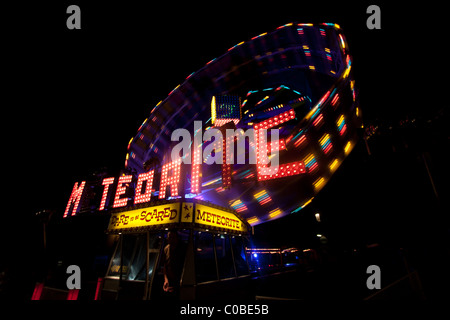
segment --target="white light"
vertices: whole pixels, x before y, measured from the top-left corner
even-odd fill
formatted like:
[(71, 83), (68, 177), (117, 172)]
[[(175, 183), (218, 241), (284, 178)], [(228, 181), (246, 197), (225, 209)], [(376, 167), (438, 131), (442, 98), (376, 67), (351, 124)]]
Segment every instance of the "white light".
[(317, 222), (321, 222), (320, 215), (320, 213), (315, 213), (315, 217)]

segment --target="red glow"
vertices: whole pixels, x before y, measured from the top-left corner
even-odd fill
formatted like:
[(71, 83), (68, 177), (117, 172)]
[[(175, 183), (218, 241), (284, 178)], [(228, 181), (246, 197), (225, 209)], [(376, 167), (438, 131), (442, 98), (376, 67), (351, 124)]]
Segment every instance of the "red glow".
[(120, 196), (124, 194), (125, 194), (127, 186), (125, 185), (132, 181), (132, 175), (125, 175), (127, 176), (123, 176), (119, 177), (118, 185), (117, 188), (114, 201), (113, 208), (116, 208), (126, 206), (129, 198), (125, 198), (121, 199)]
[[(152, 188), (153, 184), (154, 170), (153, 170), (146, 173), (143, 173), (139, 175), (135, 192), (136, 192), (134, 202), (134, 204), (137, 204), (146, 202), (150, 201), (151, 197)], [(146, 187), (144, 193), (142, 193), (142, 189), (144, 181), (147, 181)]]
[(103, 192), (101, 202), (99, 209), (100, 211), (103, 210), (104, 210), (108, 193), (109, 187), (109, 185), (113, 184), (115, 179), (114, 177), (109, 177), (111, 178), (107, 178), (103, 179), (102, 185), (105, 186)]
[(101, 289), (103, 286), (103, 280), (104, 282), (103, 278), (98, 278), (96, 290), (95, 296), (94, 300), (99, 300), (100, 298)]
[[(173, 162), (167, 163), (163, 165), (161, 179), (159, 195), (159, 199), (164, 199), (166, 195), (166, 187), (169, 186), (171, 191), (170, 196), (175, 197), (173, 196), (178, 196), (178, 186), (180, 179), (181, 159), (180, 159)], [(170, 177), (168, 174), (169, 170), (172, 170), (172, 174)]]
[(295, 119), (295, 113), (293, 109), (289, 109), (291, 110), (285, 111), (285, 112), (254, 125), (254, 129), (269, 129), (271, 128), (280, 126), (281, 124), (290, 120)]
[(201, 148), (194, 148), (192, 165), (191, 178), (191, 193), (200, 193), (200, 179), (201, 173), (200, 175), (201, 163)]
[(301, 145), (305, 140), (306, 142), (306, 136), (305, 134), (301, 136), (300, 137), (294, 144), (295, 147), (297, 147)]
[(41, 295), (43, 290), (44, 284), (45, 283), (36, 283), (35, 287), (31, 300), (40, 300)]
[(323, 116), (322, 114), (318, 114), (320, 115), (313, 121), (313, 125), (315, 126), (319, 125), (322, 121), (323, 120)]
[(339, 100), (339, 94), (336, 94), (333, 98), (331, 102), (331, 105), (334, 107)]
[[(295, 113), (292, 109), (288, 111), (257, 124), (254, 124), (255, 134), (257, 161), (257, 166), (258, 180), (270, 180), (295, 175), (302, 174), (306, 172), (303, 161), (299, 161), (285, 164), (281, 164), (277, 167), (268, 167), (267, 164), (263, 164), (262, 152), (268, 152), (267, 148), (260, 148), (261, 141), (259, 135), (261, 129), (267, 129), (278, 126), (285, 122), (295, 118)], [(270, 147), (271, 153), (277, 151), (286, 149), (286, 144), (285, 140), (281, 139), (274, 142), (268, 143), (268, 147)]]
[(75, 182), (72, 192), (70, 197), (63, 217), (67, 217), (69, 212), (70, 207), (72, 203), (75, 203), (72, 210), (70, 215), (76, 214), (79, 205), (86, 181), (82, 181), (78, 187), (78, 182)]
[(227, 159), (227, 149), (230, 145), (231, 141), (234, 140), (234, 136), (232, 137), (227, 137), (226, 142), (224, 139), (223, 144), (223, 149), (222, 156), (223, 154), (222, 173), (222, 187), (225, 189), (229, 189), (231, 186), (232, 166), (231, 164), (226, 164), (232, 162), (232, 159)]
[(79, 291), (79, 289), (73, 289), (69, 290), (68, 297), (67, 295), (67, 300), (77, 300)]

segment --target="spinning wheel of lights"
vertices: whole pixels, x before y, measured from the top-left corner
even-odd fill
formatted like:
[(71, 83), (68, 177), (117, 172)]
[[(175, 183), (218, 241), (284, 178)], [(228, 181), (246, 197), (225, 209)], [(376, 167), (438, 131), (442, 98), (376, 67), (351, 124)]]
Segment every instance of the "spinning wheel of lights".
[[(253, 226), (300, 210), (310, 203), (315, 196), (323, 187), (353, 148), (357, 139), (356, 128), (361, 127), (361, 115), (351, 71), (352, 63), (345, 38), (339, 26), (331, 23), (313, 24), (288, 23), (269, 33), (264, 33), (234, 46), (221, 56), (208, 62), (204, 67), (190, 75), (170, 92), (167, 98), (157, 104), (139, 128), (137, 135), (130, 140), (125, 164), (126, 168), (137, 174), (145, 172), (143, 164), (152, 159), (158, 159), (154, 163), (169, 164), (172, 145), (171, 134), (175, 129), (184, 128), (190, 131), (193, 136), (200, 132), (193, 132), (193, 120), (201, 120), (205, 131), (214, 126), (219, 127), (231, 121), (238, 128), (244, 129), (254, 128), (257, 136), (260, 129), (279, 128), (280, 132), (280, 141), (271, 141), (269, 148), (279, 149), (280, 167), (276, 174), (264, 165), (245, 164), (223, 165), (193, 165), (186, 178), (184, 193), (189, 196), (233, 208)], [(179, 170), (168, 177), (164, 166), (150, 169), (161, 172), (166, 184), (175, 184), (180, 178)], [(257, 141), (255, 145), (249, 144), (247, 152), (259, 152)], [(193, 149), (193, 158), (201, 158), (201, 149)], [(177, 194), (184, 192), (178, 188)]]

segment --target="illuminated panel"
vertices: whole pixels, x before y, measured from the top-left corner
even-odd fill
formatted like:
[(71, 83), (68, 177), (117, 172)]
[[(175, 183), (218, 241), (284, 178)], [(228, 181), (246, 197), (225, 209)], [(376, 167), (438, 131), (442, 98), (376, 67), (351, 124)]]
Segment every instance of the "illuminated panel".
[(115, 179), (114, 177), (109, 177), (111, 178), (107, 178), (103, 179), (102, 186), (103, 184), (104, 188), (102, 196), (100, 205), (99, 210), (104, 210), (108, 193), (109, 189), (109, 185), (113, 184)]
[(220, 127), (224, 125), (229, 122), (233, 121), (236, 125), (239, 123), (240, 119), (216, 119), (214, 123), (215, 128), (216, 127)]
[(261, 191), (260, 191), (253, 195), (253, 197), (261, 204), (259, 205), (264, 205), (272, 201), (271, 197), (270, 197), (265, 189)]
[(322, 114), (318, 114), (320, 115), (313, 121), (313, 125), (316, 126), (320, 125), (323, 121), (323, 116)]
[(293, 109), (291, 108), (290, 110), (286, 111), (285, 112), (278, 115), (270, 118), (259, 123), (254, 125), (254, 129), (258, 131), (260, 131), (256, 129), (269, 129), (282, 124), (290, 120), (295, 119), (295, 113)]
[(324, 153), (327, 154), (329, 153), (333, 146), (330, 140), (330, 137), (328, 133), (325, 133), (319, 140), (319, 142)]
[(352, 148), (352, 144), (350, 140), (346, 145), (344, 149), (344, 151), (346, 155), (350, 152)]
[(320, 178), (316, 180), (313, 184), (316, 191), (321, 189), (323, 186), (325, 182), (325, 179), (322, 177), (320, 177)]
[(335, 107), (339, 100), (339, 94), (336, 94), (331, 101), (331, 105), (334, 107)]
[(309, 172), (312, 172), (318, 168), (318, 165), (316, 160), (313, 154), (309, 154), (304, 160), (305, 167), (309, 169)]
[(240, 121), (241, 117), (241, 112), (240, 97), (236, 96), (222, 95), (214, 96), (211, 103), (211, 119), (212, 123), (215, 127), (219, 127), (231, 121), (232, 121), (236, 124)]
[[(295, 140), (294, 145), (296, 148), (302, 145), (306, 140), (306, 135), (304, 134), (302, 135), (300, 135), (296, 141)], [(294, 141), (296, 138), (297, 137), (294, 137)]]
[(235, 200), (231, 200), (230, 202), (230, 205), (235, 211), (239, 213), (248, 210), (247, 206), (239, 199)]
[(336, 124), (337, 124), (338, 130), (340, 135), (342, 136), (346, 132), (347, 126), (345, 122), (345, 119), (343, 115), (341, 115), (338, 120)]
[(166, 203), (168, 204), (142, 208), (124, 212), (112, 213), (107, 231), (122, 230), (120, 229), (138, 228), (177, 223), (180, 221), (180, 216), (179, 212), (180, 208), (180, 203)]
[(198, 148), (193, 148), (193, 160), (192, 164), (191, 181), (191, 193), (200, 193), (200, 189), (201, 165), (201, 161), (202, 149), (200, 145)]
[[(180, 180), (181, 159), (168, 163), (164, 164), (162, 168), (161, 182), (160, 185), (159, 199), (164, 199), (166, 195), (166, 187), (170, 185), (171, 195), (173, 197), (178, 196), (178, 187)], [(169, 170), (172, 170), (172, 174), (170, 177), (168, 174)]]
[(211, 123), (214, 124), (216, 120), (216, 101), (215, 96), (212, 97), (211, 106)]
[[(228, 189), (231, 187), (232, 165), (228, 163), (232, 163), (232, 159), (228, 159), (227, 157), (227, 151), (230, 147), (231, 141), (234, 140), (234, 135), (223, 140), (222, 157), (223, 157), (222, 168), (222, 186), (224, 189)], [(228, 152), (230, 156), (233, 152)]]
[(216, 208), (197, 203), (196, 202), (195, 207), (194, 223), (195, 223), (209, 227), (215, 227), (234, 231), (247, 232), (247, 227), (235, 214)]
[(63, 217), (67, 217), (69, 213), (70, 206), (74, 203), (74, 206), (70, 215), (76, 214), (80, 201), (86, 182), (87, 181), (83, 181), (78, 185), (77, 181), (75, 183), (71, 194)]
[[(260, 140), (260, 136), (262, 129), (269, 129), (280, 125), (295, 118), (295, 113), (293, 109), (291, 109), (277, 116), (268, 119), (260, 123), (254, 125), (256, 146), (257, 164), (258, 180), (267, 180), (281, 178), (294, 175), (301, 174), (306, 172), (305, 167), (302, 161), (293, 162), (293, 163), (282, 164), (277, 167), (269, 167), (263, 163), (262, 153), (267, 151), (268, 148), (263, 147)], [(271, 149), (271, 153), (286, 149), (286, 143), (283, 139), (266, 144)]]
[(279, 208), (277, 208), (269, 212), (269, 216), (271, 219), (274, 218), (279, 215), (282, 214), (282, 210)]
[(260, 221), (259, 220), (256, 216), (254, 216), (252, 217), (248, 219), (247, 218), (247, 223), (249, 223), (251, 225), (256, 223)]
[(339, 161), (338, 159), (334, 159), (329, 166), (330, 171), (333, 172), (336, 170), (339, 165)]
[[(150, 172), (139, 174), (136, 189), (136, 193), (134, 201), (134, 204), (137, 204), (147, 202), (151, 200), (152, 187), (153, 185), (154, 170), (148, 171)], [(144, 181), (147, 181), (145, 191), (146, 192), (142, 193), (142, 189)]]
[(286, 164), (280, 165), (278, 167), (278, 171), (276, 168), (266, 167), (260, 168), (258, 172), (259, 173), (258, 178), (260, 180), (266, 180), (286, 177), (301, 174), (306, 172), (304, 163), (301, 161), (297, 161), (299, 162), (294, 162)]
[(116, 208), (126, 206), (128, 201), (128, 198), (120, 198), (121, 195), (125, 194), (127, 186), (132, 180), (133, 175), (127, 175), (119, 177), (117, 188), (114, 201), (113, 208)]

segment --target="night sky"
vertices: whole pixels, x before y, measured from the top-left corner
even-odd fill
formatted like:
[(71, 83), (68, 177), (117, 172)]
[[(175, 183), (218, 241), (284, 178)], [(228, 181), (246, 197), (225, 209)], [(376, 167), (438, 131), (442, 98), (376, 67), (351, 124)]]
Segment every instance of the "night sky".
[[(34, 214), (41, 209), (54, 209), (57, 215), (62, 215), (74, 182), (104, 166), (116, 173), (124, 166), (127, 145), (151, 109), (190, 74), (237, 43), (290, 22), (332, 22), (340, 25), (346, 36), (353, 59), (353, 70), (365, 124), (380, 125), (380, 136), (369, 140), (374, 154), (369, 158), (362, 139), (319, 196), (320, 202), (308, 212), (321, 209), (327, 217), (329, 232), (345, 246), (352, 246), (352, 233), (362, 244), (379, 241), (399, 244), (420, 242), (418, 233), (432, 234), (434, 212), (448, 208), (448, 201), (436, 202), (420, 155), (426, 150), (442, 198), (448, 197), (448, 187), (443, 183), (446, 166), (443, 150), (448, 150), (448, 125), (444, 125), (449, 110), (442, 108), (449, 102), (437, 96), (448, 90), (442, 78), (446, 79), (448, 71), (447, 50), (448, 27), (442, 25), (444, 9), (437, 6), (421, 7), (411, 3), (395, 7), (385, 1), (375, 1), (381, 8), (381, 30), (367, 30), (366, 25), (368, 1), (329, 3), (325, 2), (277, 1), (272, 3), (254, 2), (241, 7), (242, 2), (210, 3), (206, 6), (191, 2), (146, 4), (125, 2), (95, 4), (78, 0), (82, 16), (82, 30), (67, 30), (65, 9), (71, 3), (18, 5), (4, 11), (6, 24), (4, 45), (3, 98), (3, 168), (7, 193), (3, 200), (7, 208), (0, 213), (2, 224), (2, 246), (14, 240), (15, 246), (6, 245), (4, 256), (17, 256), (17, 248), (30, 247), (30, 242), (38, 241)], [(389, 126), (399, 127), (399, 121), (409, 118), (425, 124), (409, 130), (407, 135), (389, 133)], [(274, 223), (273, 231), (283, 235), (283, 227), (309, 219), (301, 212), (298, 218), (287, 217)], [(404, 146), (403, 138), (420, 146), (414, 149), (392, 152), (392, 145)], [(439, 226), (443, 242), (448, 240), (448, 226)], [(276, 245), (296, 244), (291, 235), (285, 243), (278, 241)], [(262, 225), (260, 233), (270, 227)], [(441, 221), (448, 223), (448, 216)]]

